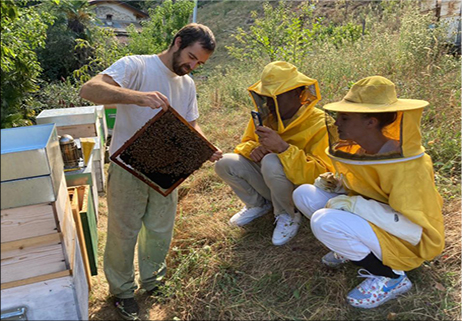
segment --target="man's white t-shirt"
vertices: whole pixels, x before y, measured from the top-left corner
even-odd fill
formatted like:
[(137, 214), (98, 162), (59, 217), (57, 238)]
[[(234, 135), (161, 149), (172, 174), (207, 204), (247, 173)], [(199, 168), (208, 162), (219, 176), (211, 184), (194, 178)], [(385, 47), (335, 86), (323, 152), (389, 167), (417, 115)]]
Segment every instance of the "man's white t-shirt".
[[(199, 116), (196, 95), (196, 90), (194, 82), (189, 75), (179, 76), (168, 69), (163, 63), (157, 55), (135, 55), (121, 58), (108, 68), (100, 73), (108, 75), (123, 88), (146, 92), (158, 91), (167, 97), (171, 105), (186, 121), (190, 122), (196, 120)], [(116, 151), (140, 129), (148, 121), (163, 109), (154, 109), (131, 104), (117, 104), (116, 120), (111, 138), (110, 151), (111, 156)]]

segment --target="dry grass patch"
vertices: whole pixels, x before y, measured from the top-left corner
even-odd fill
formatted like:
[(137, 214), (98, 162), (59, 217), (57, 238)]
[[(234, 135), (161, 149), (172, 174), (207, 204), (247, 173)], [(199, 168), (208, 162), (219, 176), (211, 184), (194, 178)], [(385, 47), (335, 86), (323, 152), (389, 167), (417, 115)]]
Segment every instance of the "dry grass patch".
[[(180, 186), (181, 199), (178, 206), (174, 237), (168, 257), (167, 284), (163, 290), (164, 298), (149, 298), (140, 290), (136, 294), (144, 319), (155, 320), (226, 320), (232, 319), (247, 320), (287, 319), (320, 320), (382, 320), (388, 318), (394, 320), (460, 320), (460, 271), (461, 233), (460, 198), (444, 202), (444, 215), (446, 230), (446, 246), (444, 252), (433, 261), (424, 263), (419, 269), (408, 272), (414, 286), (408, 294), (373, 310), (361, 310), (350, 307), (345, 301), (346, 294), (362, 280), (357, 277), (357, 267), (348, 263), (336, 271), (323, 266), (319, 259), (328, 251), (311, 233), (308, 220), (304, 219), (298, 235), (288, 244), (278, 247), (272, 245), (273, 215), (269, 213), (243, 228), (230, 227), (226, 221), (243, 206), (232, 192), (214, 173), (212, 164), (208, 163)], [(115, 320), (117, 316), (108, 295), (108, 288), (104, 275), (102, 257), (106, 238), (107, 215), (104, 195), (100, 199), (99, 228), (99, 275), (92, 277), (93, 285), (90, 297), (90, 320)]]
[[(423, 319), (459, 319), (460, 294), (457, 290), (460, 285), (460, 229), (460, 201), (452, 201), (444, 208), (447, 231), (446, 241), (447, 246), (443, 254), (435, 260), (409, 273), (415, 285), (410, 293), (389, 304), (372, 311), (357, 310), (346, 305), (344, 299), (348, 291), (360, 281), (356, 277), (356, 266), (346, 265), (337, 271), (323, 267), (319, 259), (327, 251), (311, 234), (307, 220), (294, 240), (285, 246), (277, 247), (271, 245), (273, 215), (269, 214), (242, 228), (231, 228), (226, 223), (232, 213), (240, 208), (241, 203), (235, 200), (231, 207), (226, 199), (233, 198), (227, 190), (219, 203), (212, 205), (210, 201), (204, 202), (204, 193), (190, 193), (181, 200), (177, 220), (175, 236), (169, 258), (169, 280), (165, 291), (168, 297), (159, 301), (148, 298), (140, 300), (145, 309), (153, 307), (148, 314), (150, 319), (171, 319), (175, 317), (185, 320), (196, 319), (243, 319), (247, 320), (289, 318), (312, 320), (327, 319), (366, 319), (379, 320), (389, 315), (404, 319), (418, 320)], [(209, 212), (213, 206), (219, 207), (215, 213)], [(109, 308), (104, 303), (102, 309)], [(222, 185), (223, 190), (230, 189)]]

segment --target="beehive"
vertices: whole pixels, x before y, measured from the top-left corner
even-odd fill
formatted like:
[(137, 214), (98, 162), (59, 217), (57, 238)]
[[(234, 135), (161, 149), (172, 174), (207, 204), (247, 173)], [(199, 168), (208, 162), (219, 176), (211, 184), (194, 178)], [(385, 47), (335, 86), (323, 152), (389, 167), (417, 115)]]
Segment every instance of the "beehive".
[(55, 123), (57, 127), (58, 135), (62, 135), (66, 134), (70, 135), (75, 139), (82, 137), (88, 137), (101, 136), (100, 129), (100, 119), (98, 116), (96, 106), (83, 106), (81, 107), (47, 109), (43, 110), (36, 118), (37, 124), (42, 124)]
[(54, 202), (56, 198), (63, 174), (64, 167), (55, 126), (54, 124), (40, 125), (6, 129), (1, 129), (1, 209), (37, 204), (43, 202)]
[(108, 131), (108, 136), (112, 136), (112, 132), (114, 128), (115, 125), (116, 115), (117, 110), (115, 105), (104, 105), (104, 110), (106, 118), (107, 125)]
[[(86, 283), (79, 243), (75, 234), (75, 224), (72, 215), (57, 134), (56, 125), (47, 124), (9, 129), (2, 129), (1, 135), (2, 187), (1, 214), (1, 311), (28, 306), (27, 318), (41, 320), (68, 319), (84, 319), (88, 317), (88, 287)], [(45, 300), (51, 301), (49, 306), (39, 305)], [(61, 288), (64, 284), (71, 285), (67, 290)], [(57, 301), (65, 305), (54, 306)]]
[(172, 108), (171, 107), (166, 111), (162, 111), (150, 120), (139, 130), (118, 150), (111, 157), (110, 159), (146, 183), (164, 196), (169, 194), (190, 175), (212, 156), (217, 149), (211, 144)]

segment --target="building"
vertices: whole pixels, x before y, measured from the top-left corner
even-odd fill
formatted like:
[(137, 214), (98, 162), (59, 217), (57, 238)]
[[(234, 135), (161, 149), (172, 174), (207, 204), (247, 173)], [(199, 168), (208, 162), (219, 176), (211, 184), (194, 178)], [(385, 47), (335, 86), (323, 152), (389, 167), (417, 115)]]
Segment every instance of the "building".
[(462, 8), (460, 0), (421, 0), (421, 13), (427, 13), (431, 12), (436, 17), (437, 21), (444, 24), (447, 29), (447, 41), (457, 47), (460, 53), (461, 41), (461, 22)]
[(125, 42), (128, 36), (126, 29), (131, 23), (137, 28), (141, 28), (140, 22), (149, 18), (148, 14), (122, 1), (112, 0), (89, 0), (90, 5), (94, 6), (94, 11), (98, 20), (98, 24), (99, 26), (112, 28), (120, 41)]

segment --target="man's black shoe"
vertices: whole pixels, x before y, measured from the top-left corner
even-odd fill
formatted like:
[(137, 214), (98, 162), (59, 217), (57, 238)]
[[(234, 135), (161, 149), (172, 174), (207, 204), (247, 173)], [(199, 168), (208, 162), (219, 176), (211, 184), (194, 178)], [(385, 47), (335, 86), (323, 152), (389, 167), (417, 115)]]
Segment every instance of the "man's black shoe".
[(164, 289), (163, 288), (165, 285), (165, 281), (163, 280), (156, 282), (156, 284), (152, 289), (148, 290), (146, 290), (146, 294), (150, 296), (157, 297), (163, 297), (165, 296), (163, 292)]
[(146, 291), (146, 293), (150, 296), (162, 296), (162, 293), (159, 287), (160, 286), (155, 286), (153, 289), (149, 290)]
[(114, 300), (114, 304), (119, 315), (125, 320), (139, 321), (140, 320), (139, 315), (139, 308), (137, 303), (134, 298), (131, 298), (123, 299), (115, 297)]

